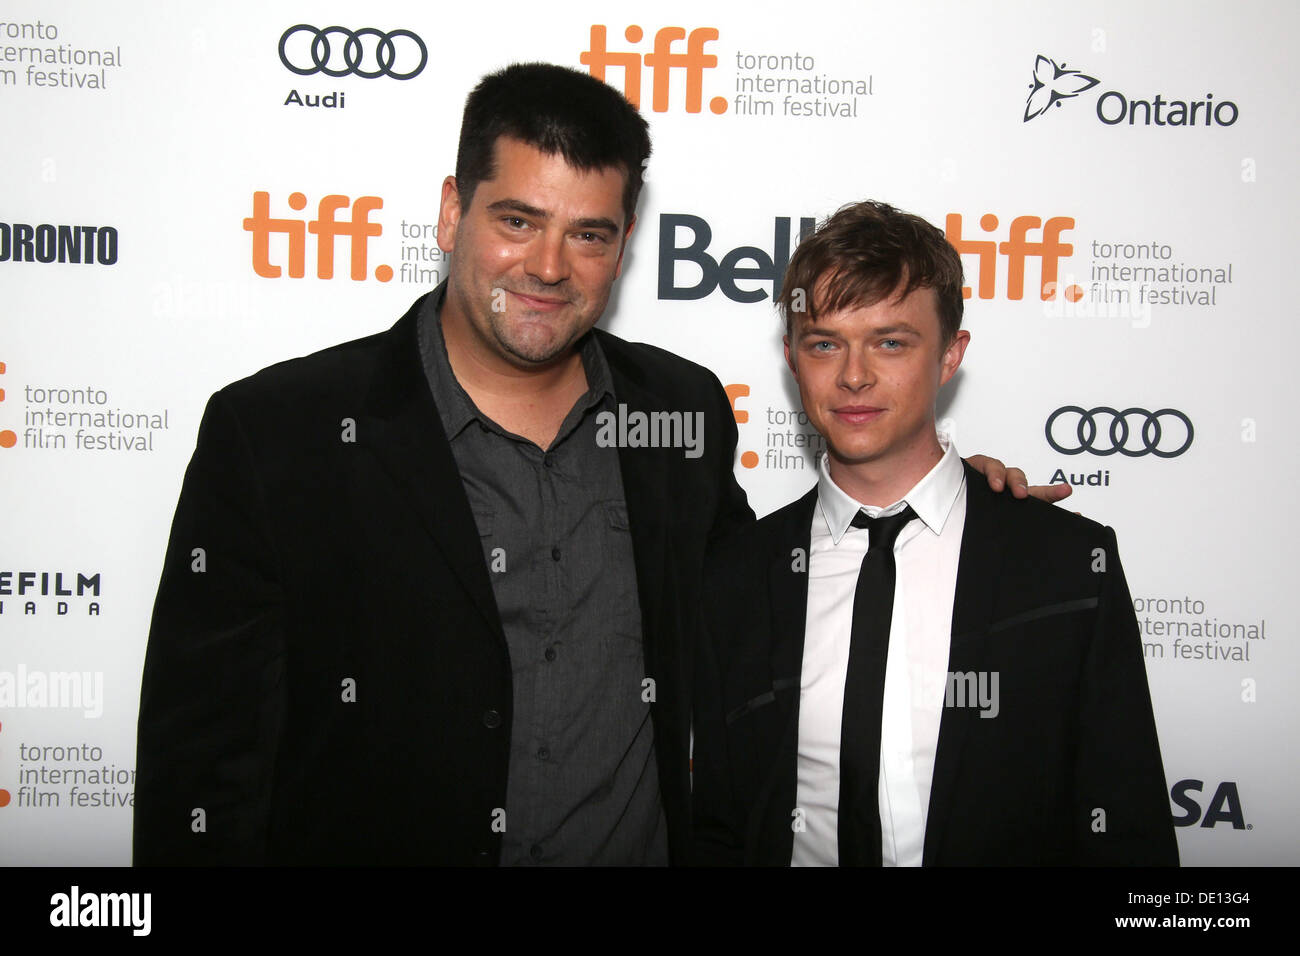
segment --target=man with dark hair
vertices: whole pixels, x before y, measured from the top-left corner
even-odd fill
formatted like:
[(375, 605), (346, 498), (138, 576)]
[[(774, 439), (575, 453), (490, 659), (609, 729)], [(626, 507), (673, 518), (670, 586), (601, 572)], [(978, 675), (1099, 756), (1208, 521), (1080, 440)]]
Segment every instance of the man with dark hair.
[[(736, 430), (728, 399), (714, 374), (675, 355), (594, 329), (619, 274), (649, 145), (645, 121), (620, 94), (589, 76), (559, 67), (527, 63), (487, 76), (468, 98), (455, 176), (443, 181), (437, 241), (450, 256), (449, 276), (386, 332), (271, 367), (219, 391), (208, 404), (174, 521), (149, 637), (140, 710), (134, 846), (136, 863), (663, 864), (689, 855), (689, 706), (703, 558), (708, 543), (754, 518), (732, 473)], [(610, 440), (602, 420), (649, 416), (699, 425), (649, 449)]]
[(622, 198), (625, 220), (629, 225), (634, 222), (636, 202), (643, 184), (643, 170), (651, 151), (647, 123), (616, 90), (600, 82), (575, 79), (575, 71), (549, 64), (516, 65), (485, 79), (469, 96), (464, 110), (454, 176), (461, 202), (468, 208), (478, 183), (496, 177), (496, 145), (501, 136), (532, 145), (543, 153), (561, 156), (569, 166), (584, 172), (618, 167), (625, 175)]
[(709, 597), (697, 709), (694, 800), (698, 850), (702, 862), (792, 865), (1176, 864), (1178, 859), (1138, 630), (1111, 529), (1046, 505), (992, 493), (935, 428), (935, 398), (960, 367), (970, 335), (959, 328), (963, 309), (961, 259), (938, 228), (883, 203), (866, 202), (842, 208), (799, 246), (789, 264), (780, 303), (786, 322), (785, 355), (809, 419), (827, 442), (816, 485), (802, 498), (738, 533), (710, 558), (705, 590)]
[[(687, 856), (690, 610), (698, 605), (702, 555), (708, 540), (753, 518), (732, 472), (736, 429), (724, 391), (711, 372), (668, 353), (593, 330), (619, 273), (649, 143), (645, 121), (616, 90), (572, 70), (532, 63), (486, 77), (468, 98), (455, 176), (443, 182), (438, 241), (451, 258), (447, 281), (420, 299), (390, 331), (266, 369), (217, 393), (208, 407), (177, 511), (154, 615), (142, 690), (135, 834), (135, 862), (289, 863), (662, 864)], [(630, 413), (677, 411), (703, 420), (700, 449), (615, 447), (598, 441), (598, 420), (621, 405)]]

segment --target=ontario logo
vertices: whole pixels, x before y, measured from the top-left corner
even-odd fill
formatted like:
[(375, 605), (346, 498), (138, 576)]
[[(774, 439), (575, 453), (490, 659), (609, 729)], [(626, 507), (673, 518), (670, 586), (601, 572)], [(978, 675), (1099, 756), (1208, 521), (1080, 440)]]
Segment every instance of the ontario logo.
[(1025, 108), (1024, 123), (1044, 114), (1053, 107), (1060, 107), (1063, 101), (1074, 97), (1096, 86), (1099, 81), (1076, 70), (1066, 69), (1064, 63), (1059, 64), (1040, 53), (1036, 60), (1033, 71), (1033, 78)]
[[(1213, 93), (1208, 92), (1200, 99), (1182, 99), (1170, 98), (1158, 92), (1151, 96), (1130, 96), (1117, 90), (1108, 90), (1097, 97), (1094, 107), (1097, 119), (1104, 125), (1117, 126), (1122, 124), (1167, 127), (1225, 127), (1234, 125), (1239, 117), (1239, 107), (1231, 100), (1216, 100)], [(1098, 86), (1100, 80), (1077, 69), (1069, 69), (1064, 61), (1059, 63), (1043, 54), (1038, 54), (1034, 64), (1023, 116), (1023, 123), (1040, 117)]]
[[(607, 48), (607, 26), (598, 24), (590, 26), (589, 47), (578, 58), (588, 69), (592, 77), (607, 83), (607, 70), (611, 67), (622, 68), (623, 94), (636, 108), (641, 109), (643, 64), (651, 70), (651, 109), (659, 114), (670, 110), (670, 80), (673, 70), (683, 70), (685, 82), (683, 104), (686, 113), (700, 113), (702, 109), (705, 71), (717, 68), (717, 56), (706, 51), (706, 45), (718, 39), (719, 30), (709, 27), (694, 28), (688, 32), (684, 27), (666, 26), (655, 31), (652, 50), (643, 55), (637, 50), (614, 51)], [(630, 25), (623, 32), (624, 40), (633, 45), (640, 44), (646, 33), (640, 25)], [(709, 109), (714, 115), (726, 112), (729, 105), (726, 97), (714, 96), (709, 101)], [(674, 44), (685, 40), (685, 50), (674, 50)]]

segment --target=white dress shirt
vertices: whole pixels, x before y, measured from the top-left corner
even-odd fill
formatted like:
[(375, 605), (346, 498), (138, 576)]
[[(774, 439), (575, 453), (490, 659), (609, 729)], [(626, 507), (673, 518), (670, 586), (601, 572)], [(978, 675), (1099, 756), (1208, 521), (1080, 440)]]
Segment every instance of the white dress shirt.
[(869, 530), (849, 526), (860, 509), (872, 517), (897, 513), (909, 504), (918, 516), (902, 529), (894, 545), (897, 572), (884, 688), (879, 786), (883, 865), (920, 866), (945, 689), (955, 588), (966, 507), (965, 472), (954, 445), (940, 432), (944, 456), (901, 500), (884, 508), (863, 505), (841, 490), (830, 477), (827, 454), (819, 458), (818, 503), (812, 518), (806, 625), (802, 665), (798, 733), (797, 808), (802, 810), (803, 828), (795, 826), (791, 865), (837, 865), (840, 740), (856, 583), (869, 542)]

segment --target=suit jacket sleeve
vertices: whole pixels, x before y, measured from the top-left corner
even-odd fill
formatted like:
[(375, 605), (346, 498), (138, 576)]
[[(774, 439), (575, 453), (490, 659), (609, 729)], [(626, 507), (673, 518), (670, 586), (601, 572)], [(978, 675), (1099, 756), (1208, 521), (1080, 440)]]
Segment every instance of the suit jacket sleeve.
[(725, 729), (725, 715), (722, 711), (722, 686), (715, 642), (706, 635), (702, 643), (698, 671), (693, 770), (693, 834), (696, 866), (735, 866), (743, 863), (743, 822), (737, 818), (731, 795), (732, 778)]
[[(1093, 568), (1103, 575), (1094, 634), (1082, 665), (1075, 767), (1075, 786), (1076, 860), (1084, 865), (1123, 865), (1178, 866), (1178, 854), (1136, 617), (1118, 555), (1114, 531), (1105, 528), (1104, 555), (1093, 554)], [(1095, 562), (1105, 559), (1104, 572)]]
[(718, 485), (720, 492), (713, 525), (710, 531), (709, 541), (710, 549), (714, 548), (722, 541), (753, 524), (755, 517), (746, 495), (735, 477), (735, 456), (738, 440), (738, 432), (731, 404), (719, 380), (710, 372), (716, 398), (721, 404), (719, 414), (714, 417), (723, 431), (717, 442), (718, 461), (715, 466), (718, 470)]
[(705, 603), (697, 661), (693, 764), (692, 823), (696, 866), (735, 866), (744, 863), (744, 822), (732, 797), (734, 781), (727, 736), (723, 672), (734, 652), (727, 639), (740, 611), (732, 598), (738, 581), (742, 588), (746, 575), (742, 537), (715, 544), (706, 563), (704, 582)]
[(694, 862), (699, 865), (740, 864), (742, 847), (740, 835), (729, 815), (726, 797), (730, 790), (730, 777), (725, 754), (725, 728), (718, 651), (712, 632), (717, 630), (716, 616), (708, 611), (717, 605), (717, 576), (710, 573), (715, 557), (732, 537), (752, 526), (755, 517), (735, 476), (734, 465), (738, 434), (731, 404), (719, 381), (714, 376), (715, 392), (722, 407), (714, 419), (723, 430), (716, 443), (719, 495), (713, 525), (709, 533), (708, 550), (703, 571), (705, 607), (700, 608), (695, 669), (693, 734), (694, 742), (692, 765)]
[(281, 576), (270, 529), (270, 510), (247, 437), (229, 399), (219, 391), (208, 403), (177, 507), (153, 615), (144, 668), (138, 730), (134, 855), (135, 864), (257, 864), (265, 858), (275, 745), (284, 710), (283, 668), (285, 649)]

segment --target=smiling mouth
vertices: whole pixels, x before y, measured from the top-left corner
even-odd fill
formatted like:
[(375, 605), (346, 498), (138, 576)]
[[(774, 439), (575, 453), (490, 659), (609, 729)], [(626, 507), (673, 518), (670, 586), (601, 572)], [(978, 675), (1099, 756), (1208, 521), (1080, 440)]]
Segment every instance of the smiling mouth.
[(570, 304), (568, 299), (544, 296), (535, 296), (510, 290), (506, 290), (530, 311), (543, 312), (551, 312), (556, 311)]
[(884, 409), (872, 406), (847, 406), (833, 409), (833, 414), (842, 421), (848, 424), (865, 424), (873, 421), (884, 413)]

